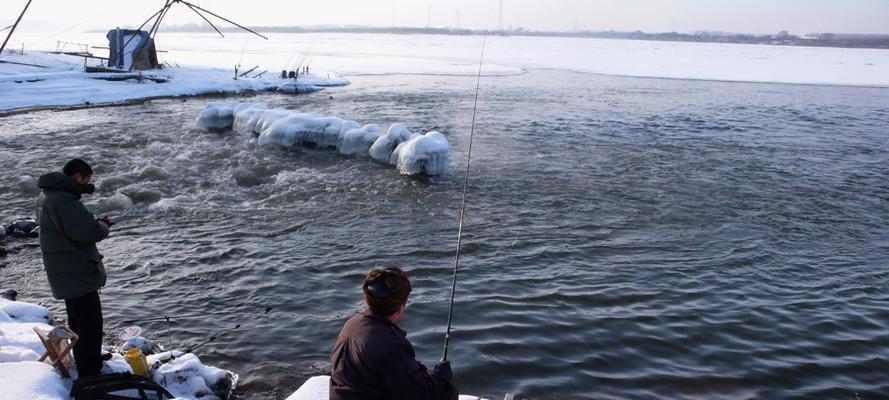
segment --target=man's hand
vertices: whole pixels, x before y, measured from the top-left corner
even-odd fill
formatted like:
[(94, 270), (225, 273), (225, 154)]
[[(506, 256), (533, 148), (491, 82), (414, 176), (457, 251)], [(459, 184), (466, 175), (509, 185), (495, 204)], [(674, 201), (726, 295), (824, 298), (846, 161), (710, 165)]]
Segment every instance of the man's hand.
[(437, 376), (449, 382), (450, 382), (453, 376), (453, 373), (451, 368), (450, 361), (445, 361), (437, 363), (434, 369), (432, 375)]
[(112, 219), (106, 215), (103, 215), (97, 219), (107, 224), (109, 228), (114, 225), (114, 223)]

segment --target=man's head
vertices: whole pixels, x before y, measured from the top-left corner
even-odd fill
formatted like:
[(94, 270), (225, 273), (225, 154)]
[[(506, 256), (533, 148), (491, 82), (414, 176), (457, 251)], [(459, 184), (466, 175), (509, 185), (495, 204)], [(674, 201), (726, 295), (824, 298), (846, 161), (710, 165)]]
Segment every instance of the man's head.
[(407, 276), (401, 269), (393, 267), (387, 268), (375, 268), (368, 273), (364, 281), (363, 288), (365, 301), (373, 312), (389, 317), (396, 324), (403, 314), (403, 308), (412, 289), (410, 282)]
[(89, 184), (93, 173), (92, 168), (84, 161), (80, 159), (71, 159), (64, 167), (62, 172), (69, 176), (79, 183), (84, 185)]

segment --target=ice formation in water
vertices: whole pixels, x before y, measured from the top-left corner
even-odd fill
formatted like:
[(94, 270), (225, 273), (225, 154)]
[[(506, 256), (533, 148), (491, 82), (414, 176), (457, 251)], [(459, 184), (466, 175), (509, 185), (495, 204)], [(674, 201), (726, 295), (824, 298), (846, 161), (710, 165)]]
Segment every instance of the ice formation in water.
[(362, 127), (349, 130), (344, 133), (342, 137), (341, 144), (339, 148), (340, 153), (346, 155), (367, 155), (369, 149), (381, 134), (381, 127), (376, 124), (367, 124)]
[(369, 154), (372, 159), (379, 162), (388, 164), (392, 153), (398, 145), (409, 140), (413, 135), (411, 131), (407, 128), (405, 124), (400, 123), (396, 123), (391, 125), (386, 134), (379, 137), (369, 149)]
[(397, 146), (390, 156), (390, 163), (395, 164), (401, 174), (412, 175), (425, 172), (430, 175), (438, 175), (443, 174), (446, 170), (448, 162), (448, 142), (444, 135), (436, 131), (432, 131), (424, 135), (418, 135), (405, 142)]
[(438, 132), (430, 132), (424, 135), (413, 133), (402, 123), (395, 123), (383, 134), (382, 128), (376, 124), (361, 125), (356, 122), (330, 116), (323, 116), (313, 113), (303, 113), (281, 109), (269, 109), (265, 104), (240, 102), (210, 102), (197, 119), (197, 126), (207, 129), (233, 129), (238, 132), (258, 135), (258, 144), (263, 145), (273, 144), (288, 147), (300, 146), (337, 149), (342, 155), (357, 156), (368, 156), (375, 161), (395, 166), (402, 175), (441, 175), (447, 171), (449, 146), (446, 137)]

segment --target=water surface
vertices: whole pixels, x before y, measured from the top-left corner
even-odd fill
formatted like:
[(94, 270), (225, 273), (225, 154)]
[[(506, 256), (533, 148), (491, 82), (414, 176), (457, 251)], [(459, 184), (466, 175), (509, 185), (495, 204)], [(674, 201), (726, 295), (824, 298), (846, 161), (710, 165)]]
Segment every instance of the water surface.
[[(886, 177), (889, 164), (889, 91), (878, 89), (624, 78), (532, 68), (526, 75), (483, 78), (451, 354), (461, 391), (498, 398), (508, 391), (529, 399), (794, 399), (870, 399), (889, 394), (885, 371), (889, 370), (889, 184)], [(329, 371), (328, 353), (344, 320), (361, 308), (360, 283), (369, 267), (395, 264), (407, 270), (415, 285), (403, 324), (421, 359), (432, 365), (441, 353), (475, 77), (409, 76), (357, 76), (351, 86), (303, 96), (257, 95), (243, 100), (381, 124), (404, 122), (415, 131), (440, 130), (451, 144), (450, 173), (430, 180), (401, 177), (392, 168), (326, 151), (257, 146), (253, 137), (231, 132), (211, 133), (195, 129), (191, 123), (209, 99), (163, 100), (135, 106), (24, 114), (0, 119), (0, 220), (32, 215), (36, 177), (77, 156), (94, 163), (99, 193), (86, 199), (89, 207), (119, 220), (111, 237), (100, 244), (110, 276), (103, 295), (107, 332), (116, 333), (128, 318), (204, 313), (206, 317), (174, 321), (173, 342), (178, 347), (196, 343), (269, 306), (275, 308), (272, 317), (255, 322), (198, 350), (202, 360), (240, 373), (239, 396), (246, 399), (284, 398), (309, 377)], [(62, 303), (51, 300), (34, 240), (4, 243), (15, 251), (0, 274), (2, 285), (63, 315)], [(167, 343), (165, 323), (142, 323), (148, 334)]]

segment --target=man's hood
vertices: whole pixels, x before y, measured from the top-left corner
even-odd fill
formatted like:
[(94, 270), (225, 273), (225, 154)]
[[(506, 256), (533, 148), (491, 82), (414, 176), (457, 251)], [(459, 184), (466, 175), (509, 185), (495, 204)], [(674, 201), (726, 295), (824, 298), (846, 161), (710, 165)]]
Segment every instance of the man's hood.
[(41, 189), (50, 189), (63, 191), (71, 193), (79, 197), (80, 195), (93, 193), (95, 189), (94, 185), (90, 184), (83, 185), (74, 180), (74, 178), (58, 171), (45, 174), (38, 179), (38, 187)]

